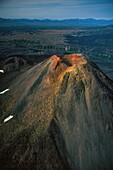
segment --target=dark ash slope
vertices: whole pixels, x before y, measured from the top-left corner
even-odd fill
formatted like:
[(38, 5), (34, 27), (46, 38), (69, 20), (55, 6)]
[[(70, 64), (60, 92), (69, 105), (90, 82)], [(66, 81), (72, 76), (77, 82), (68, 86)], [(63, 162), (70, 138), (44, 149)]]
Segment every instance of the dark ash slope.
[[(106, 75), (102, 73), (96, 65), (80, 55), (73, 54), (71, 55), (67, 55), (63, 57), (53, 56), (44, 62), (37, 65), (23, 72), (14, 80), (10, 83), (8, 92), (0, 96), (1, 103), (0, 126), (0, 169), (13, 170), (113, 170), (113, 93), (113, 83)], [(11, 115), (15, 116), (9, 121), (4, 123), (4, 119)]]

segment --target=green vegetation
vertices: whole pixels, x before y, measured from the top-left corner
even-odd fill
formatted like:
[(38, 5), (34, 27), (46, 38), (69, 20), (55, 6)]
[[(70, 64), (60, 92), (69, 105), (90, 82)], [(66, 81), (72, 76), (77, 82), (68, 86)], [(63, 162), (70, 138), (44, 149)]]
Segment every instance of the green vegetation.
[[(0, 28), (0, 58), (4, 59), (3, 58), (11, 56), (23, 56), (26, 58), (34, 60), (38, 60), (38, 62), (42, 61), (48, 57), (54, 54), (59, 54), (59, 55), (75, 53), (79, 53), (84, 55), (92, 60), (97, 63), (102, 70), (108, 73), (108, 72), (112, 73), (113, 71), (113, 66), (110, 65), (111, 64), (113, 65), (113, 47), (112, 49), (113, 41), (113, 28), (112, 26), (100, 27), (82, 27), (62, 28), (61, 29), (57, 27), (52, 29), (53, 28), (48, 28), (44, 29), (36, 27), (30, 27), (32, 26), (29, 27), (17, 27), (19, 28), (13, 27), (15, 28), (11, 27)], [(105, 68), (104, 70), (102, 69)]]
[(9, 28), (3, 30), (2, 28), (0, 31), (0, 57), (4, 57), (12, 55), (31, 55), (36, 56), (44, 54), (48, 54), (49, 55), (59, 53), (59, 54), (70, 53), (82, 53), (91, 58), (95, 57), (99, 59), (102, 59), (108, 61), (113, 61), (113, 50), (112, 46), (113, 42), (113, 27), (108, 26), (110, 27), (98, 27), (88, 28), (84, 27), (72, 29), (66, 29), (62, 30), (54, 29), (53, 30), (49, 29), (44, 30), (42, 29), (35, 29), (30, 27), (29, 29), (22, 29), (20, 26), (20, 29), (13, 29)]

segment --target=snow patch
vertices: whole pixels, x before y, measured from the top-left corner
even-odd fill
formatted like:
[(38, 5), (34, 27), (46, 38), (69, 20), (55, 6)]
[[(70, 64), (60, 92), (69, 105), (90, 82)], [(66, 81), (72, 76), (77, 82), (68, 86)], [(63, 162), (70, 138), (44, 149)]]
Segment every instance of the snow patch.
[(4, 70), (0, 70), (0, 73), (4, 73)]
[(0, 92), (0, 94), (4, 94), (6, 92), (10, 90), (8, 89), (3, 90), (5, 91)]
[(4, 118), (4, 123), (8, 121), (13, 118), (13, 115), (8, 116), (5, 120)]

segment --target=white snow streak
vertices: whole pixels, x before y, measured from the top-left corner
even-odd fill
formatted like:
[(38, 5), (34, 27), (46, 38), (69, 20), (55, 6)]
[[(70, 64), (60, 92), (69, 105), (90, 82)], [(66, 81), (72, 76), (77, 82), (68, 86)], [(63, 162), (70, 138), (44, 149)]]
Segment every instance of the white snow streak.
[(4, 122), (6, 122), (13, 118), (13, 115), (8, 116), (5, 120), (4, 118)]
[(3, 90), (5, 91), (0, 92), (0, 94), (4, 94), (6, 92), (10, 90), (8, 89)]

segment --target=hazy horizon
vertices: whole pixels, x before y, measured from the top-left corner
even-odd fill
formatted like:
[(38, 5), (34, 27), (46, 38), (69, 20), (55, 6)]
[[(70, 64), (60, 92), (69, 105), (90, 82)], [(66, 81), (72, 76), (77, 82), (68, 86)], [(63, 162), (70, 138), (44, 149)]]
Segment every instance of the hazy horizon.
[(0, 18), (19, 19), (48, 19), (53, 20), (74, 19), (78, 19), (76, 18), (83, 19), (91, 18), (98, 19), (106, 19), (108, 20), (113, 19), (113, 1), (111, 0), (91, 0), (93, 1), (87, 0), (51, 0), (53, 1), (47, 0), (9, 0), (11, 1), (5, 0), (1, 0), (0, 5)]
[(0, 17), (0, 19), (7, 19), (18, 20), (22, 20), (20, 19), (25, 20), (23, 19), (28, 20), (46, 20), (57, 21), (70, 20), (77, 20), (75, 19), (81, 20), (85, 20), (89, 19), (96, 20), (113, 20), (113, 18), (109, 19), (101, 18), (95, 19), (97, 18), (68, 18), (56, 19), (52, 18), (54, 19), (46, 18), (41, 18), (43, 19), (37, 18), (7, 18), (9, 17), (6, 18)]

